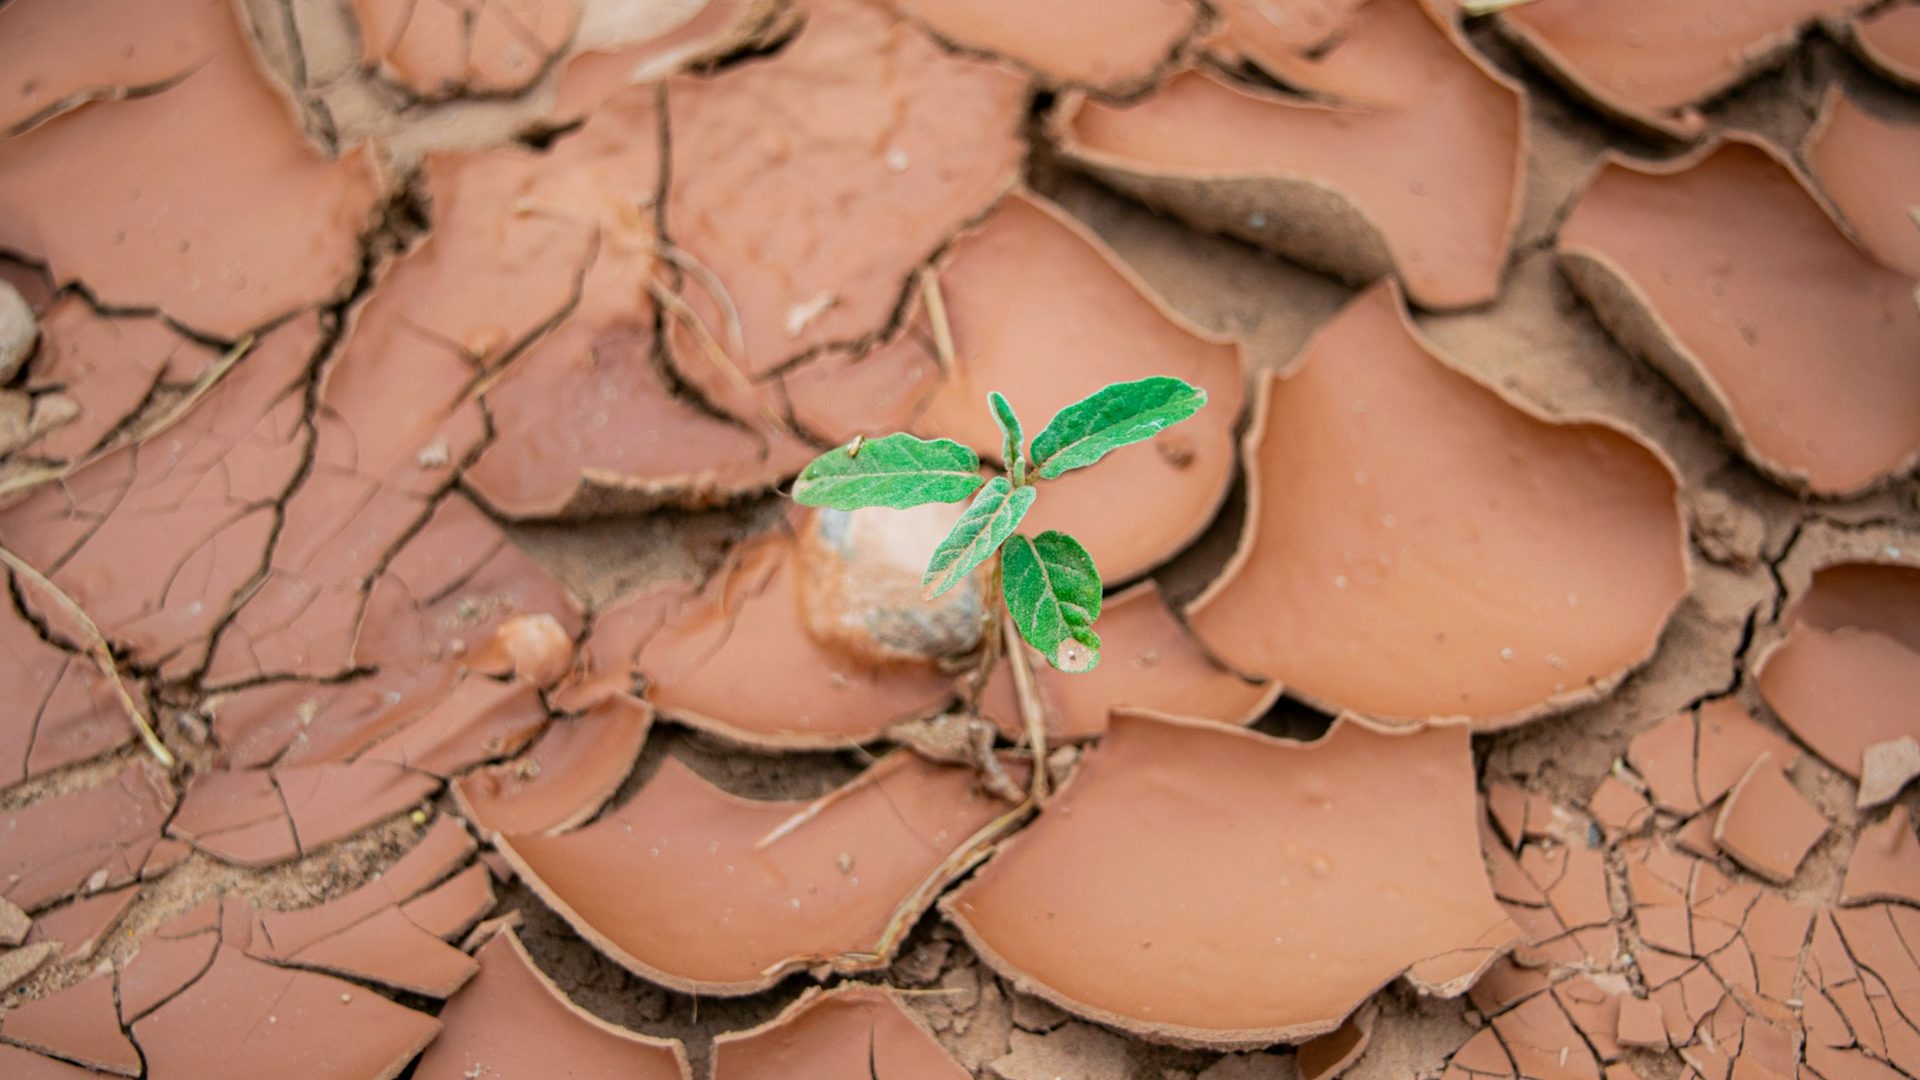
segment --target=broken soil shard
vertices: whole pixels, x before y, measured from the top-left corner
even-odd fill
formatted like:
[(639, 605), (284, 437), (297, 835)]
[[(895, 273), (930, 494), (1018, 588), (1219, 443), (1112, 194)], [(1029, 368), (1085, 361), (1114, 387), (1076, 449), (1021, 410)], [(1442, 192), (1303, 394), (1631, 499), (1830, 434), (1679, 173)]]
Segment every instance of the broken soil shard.
[(1419, 0), (1376, 0), (1364, 7), (1326, 55), (1290, 67), (1283, 79), (1351, 102), (1334, 104), (1252, 90), (1200, 71), (1182, 73), (1136, 104), (1115, 106), (1069, 96), (1053, 120), (1065, 154), (1109, 183), (1206, 228), (1227, 233), (1359, 283), (1397, 273), (1414, 302), (1434, 309), (1484, 304), (1496, 295), (1523, 204), (1527, 109), (1518, 85), (1479, 58), (1445, 16), (1428, 10)]
[(787, 1080), (799, 1077), (864, 1077), (873, 1080), (964, 1080), (971, 1075), (907, 1012), (891, 989), (853, 984), (830, 991), (808, 991), (775, 1018), (751, 1030), (719, 1035), (715, 1040), (712, 1072), (713, 1080)]
[(1671, 136), (1690, 139), (1705, 130), (1706, 120), (1697, 107), (1784, 56), (1797, 42), (1804, 27), (1816, 19), (1863, 7), (1863, 0), (1745, 0), (1741, 4), (1716, 6), (1710, 19), (1693, 5), (1662, 0), (1533, 0), (1500, 13), (1496, 23), (1523, 51), (1585, 99), (1614, 116)]
[[(197, 330), (228, 339), (340, 294), (359, 271), (361, 233), (369, 228), (380, 195), (363, 149), (331, 162), (310, 146), (257, 62), (236, 8), (200, 0), (114, 0), (110, 3), (59, 3), (11, 4), (1, 19), (55, 9), (41, 29), (61, 39), (96, 36), (100, 24), (118, 24), (109, 41), (131, 28), (179, 24), (197, 27), (193, 47), (206, 57), (176, 82), (147, 97), (87, 104), (0, 143), (0, 246), (47, 261), (61, 281), (84, 281), (102, 301), (117, 307), (157, 308)], [(151, 44), (173, 39), (179, 31), (160, 29)]]
[(1844, 562), (1815, 572), (1810, 588), (1786, 611), (1786, 637), (1763, 653), (1755, 664), (1759, 692), (1785, 726), (1828, 762), (1851, 777), (1859, 778), (1868, 748), (1905, 737), (1920, 737), (1920, 717), (1911, 706), (1920, 696), (1920, 602), (1920, 569), (1895, 565)]
[(1201, 14), (1191, 0), (1100, 0), (1096, 2), (1036, 4), (1018, 0), (893, 0), (894, 7), (927, 27), (940, 39), (967, 49), (986, 51), (1033, 68), (1047, 81), (1096, 87), (1111, 93), (1140, 87), (1166, 62), (1191, 31)]
[(121, 1029), (116, 1007), (114, 978), (110, 975), (97, 976), (38, 1000), (14, 1005), (0, 1022), (0, 1039), (83, 1064), (92, 1068), (131, 1077), (142, 1074), (142, 1060), (138, 1050)]
[[(1233, 432), (1244, 401), (1244, 357), (1237, 343), (1199, 328), (1165, 304), (1088, 229), (1038, 196), (1022, 193), (1007, 199), (977, 230), (955, 241), (938, 276), (957, 354), (954, 372), (913, 425), (921, 436), (947, 436), (970, 446), (988, 461), (1000, 458), (1002, 434), (980, 404), (989, 390), (999, 390), (1028, 417), (1048, 417), (1113, 382), (1169, 375), (1206, 390), (1209, 404), (1180, 427), (1108, 455), (1097, 469), (1082, 469), (1053, 480), (1023, 524), (1029, 535), (1052, 529), (1069, 530), (1091, 553), (1105, 580), (1118, 583), (1136, 577), (1174, 555), (1204, 531), (1225, 498), (1234, 468)], [(1110, 513), (1112, 506), (1138, 504), (1155, 506), (1153, 515), (1126, 516)]]
[(1837, 84), (1829, 90), (1813, 130), (1808, 135), (1802, 152), (1812, 177), (1867, 250), (1883, 263), (1915, 278), (1920, 278), (1920, 224), (1915, 221), (1912, 208), (1920, 205), (1920, 125), (1883, 120), (1861, 108)]
[[(1105, 600), (1099, 620), (1103, 661), (1091, 673), (1059, 675), (1036, 657), (1032, 667), (1050, 743), (1098, 737), (1106, 730), (1111, 711), (1216, 720), (1224, 724), (1245, 725), (1262, 716), (1282, 692), (1278, 684), (1249, 681), (1214, 661), (1166, 603), (1157, 583), (1148, 579)], [(996, 665), (980, 705), (1008, 739), (1017, 740), (1023, 731), (1010, 665)]]
[(1920, 5), (1895, 3), (1885, 5), (1854, 19), (1851, 23), (1854, 47), (1867, 61), (1890, 77), (1911, 88), (1920, 88)]
[(1730, 792), (1714, 827), (1713, 838), (1716, 844), (1744, 866), (1768, 880), (1781, 884), (1791, 880), (1809, 851), (1829, 830), (1827, 819), (1796, 790), (1769, 753), (1756, 758), (1748, 772)]
[(653, 719), (653, 709), (642, 701), (617, 693), (578, 717), (556, 720), (527, 752), (514, 760), (468, 773), (453, 781), (452, 792), (462, 815), (486, 834), (552, 834), (572, 830), (594, 815), (612, 797), (634, 767)]
[(1235, 669), (1276, 677), (1295, 695), (1328, 711), (1350, 710), (1395, 723), (1418, 723), (1434, 717), (1467, 717), (1481, 730), (1510, 726), (1599, 697), (1652, 654), (1664, 625), (1689, 588), (1685, 532), (1672, 468), (1643, 441), (1606, 421), (1548, 421), (1447, 366), (1415, 333), (1390, 282), (1359, 296), (1310, 340), (1285, 377), (1264, 379), (1255, 423), (1246, 436), (1250, 500), (1240, 548), (1220, 579), (1188, 611), (1196, 632)]
[(1376, 990), (1403, 974), (1426, 993), (1455, 996), (1521, 934), (1497, 905), (1478, 860), (1471, 756), (1464, 726), (1389, 734), (1345, 718), (1320, 743), (1301, 745), (1220, 726), (1121, 715), (1040, 817), (942, 905), (982, 957), (1023, 992), (1037, 994), (1081, 1016), (1159, 1041), (1219, 1048), (1258, 1047), (1330, 1033)]
[(1677, 814), (1691, 814), (1713, 804), (1745, 776), (1757, 757), (1769, 753), (1777, 768), (1790, 769), (1800, 756), (1800, 751), (1788, 740), (1760, 724), (1737, 699), (1726, 696), (1675, 715), (1636, 735), (1628, 745), (1626, 759), (1647, 785), (1657, 806)]
[(131, 1027), (152, 1077), (291, 1076), (393, 1077), (440, 1031), (440, 1021), (396, 1004), (357, 985), (317, 973), (278, 967), (246, 956), (237, 944), (220, 944), (209, 968)]
[[(1765, 144), (1737, 136), (1677, 162), (1652, 165), (1611, 157), (1579, 197), (1556, 242), (1562, 266), (1617, 339), (1668, 377), (1732, 439), (1747, 459), (1788, 487), (1823, 495), (1852, 494), (1909, 469), (1920, 459), (1920, 339), (1920, 317), (1910, 277), (1881, 264), (1853, 244), (1791, 164)], [(1828, 389), (1818, 396), (1800, 392), (1809, 381)]]
[(413, 1075), (421, 1080), (460, 1080), (476, 1076), (617, 1076), (633, 1080), (691, 1080), (692, 1074), (681, 1041), (648, 1037), (608, 1023), (576, 1005), (535, 965), (512, 929), (494, 935), (478, 953), (479, 975), (439, 1014), (444, 1030), (422, 1057)]
[[(936, 766), (908, 752), (895, 752), (840, 789), (814, 802), (758, 802), (727, 795), (670, 756), (630, 800), (581, 830), (556, 836), (501, 836), (496, 845), (535, 892), (594, 946), (631, 972), (681, 992), (731, 996), (757, 992), (800, 967), (850, 972), (884, 968), (904, 931), (950, 879), (965, 868), (978, 835), (1008, 814), (1008, 806), (976, 790), (971, 770)], [(766, 844), (761, 840), (799, 815), (806, 819)]]
[(188, 74), (207, 60), (220, 38), (219, 28), (233, 17), (231, 0), (191, 0), (183, 3), (50, 0), (15, 0), (0, 19), (0, 70), (8, 74), (0, 100), (0, 136), (8, 135), (92, 100), (111, 100), (134, 94), (149, 93)]
[(741, 743), (778, 748), (817, 748), (852, 745), (875, 738), (898, 721), (933, 715), (951, 698), (948, 680), (931, 661), (878, 663), (816, 640), (809, 632), (801, 605), (799, 542), (783, 528), (742, 544), (693, 600), (677, 588), (638, 594), (602, 614), (588, 643), (593, 669), (631, 687), (633, 671), (645, 678), (647, 699), (665, 715)]

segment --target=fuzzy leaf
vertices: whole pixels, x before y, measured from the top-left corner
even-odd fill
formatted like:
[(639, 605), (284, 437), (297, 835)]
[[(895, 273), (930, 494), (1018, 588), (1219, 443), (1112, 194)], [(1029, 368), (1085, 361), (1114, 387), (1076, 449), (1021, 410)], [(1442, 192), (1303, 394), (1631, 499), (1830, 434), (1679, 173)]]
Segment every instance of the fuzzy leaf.
[(944, 594), (989, 557), (1012, 533), (1033, 502), (1037, 493), (1033, 487), (1014, 488), (1005, 477), (995, 477), (984, 486), (949, 534), (934, 551), (923, 579), (923, 594), (927, 600)]
[(1110, 385), (1059, 412), (1033, 440), (1030, 460), (1044, 478), (1052, 479), (1067, 471), (1091, 465), (1114, 450), (1151, 437), (1194, 414), (1207, 402), (1206, 392), (1178, 379), (1163, 376)]
[(989, 402), (996, 422), (1003, 434), (1002, 463), (1016, 485), (1024, 483), (1025, 466), (1023, 449), (1024, 437), (1021, 424), (1010, 403), (1001, 393), (994, 391), (989, 394)]
[(979, 458), (973, 450), (949, 439), (924, 440), (905, 434), (895, 434), (874, 440), (856, 441), (818, 456), (801, 471), (792, 496), (804, 505), (850, 510), (876, 506), (903, 509), (927, 503), (954, 503), (965, 499), (980, 487)]
[(1091, 555), (1076, 539), (1060, 532), (1047, 531), (1032, 539), (1018, 535), (1007, 541), (1002, 557), (1003, 592), (1009, 614), (1022, 637), (1059, 670), (1072, 673), (1089, 671), (1099, 664), (1100, 638), (1091, 628), (1101, 609), (1102, 583)]

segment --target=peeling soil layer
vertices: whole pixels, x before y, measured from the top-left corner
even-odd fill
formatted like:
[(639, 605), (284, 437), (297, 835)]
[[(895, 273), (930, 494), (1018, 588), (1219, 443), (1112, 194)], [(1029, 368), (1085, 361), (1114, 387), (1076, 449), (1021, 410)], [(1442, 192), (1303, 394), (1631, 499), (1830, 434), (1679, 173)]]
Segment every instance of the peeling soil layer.
[[(1911, 0), (1528, 0), (1485, 15), (1445, 0), (0, 0), (0, 1047), (0, 1076), (155, 1080), (626, 1077), (666, 1080), (1879, 1080), (1920, 1074), (1920, 5)], [(808, 512), (780, 493), (817, 452), (895, 430), (962, 441), (998, 472), (1004, 443), (982, 399), (1004, 392), (1032, 428), (1108, 382), (1178, 376), (1209, 395), (1196, 418), (1046, 486), (1026, 527), (1081, 537), (1105, 579), (1102, 664), (1086, 675), (994, 655), (985, 570), (927, 602), (920, 571), (961, 510)]]

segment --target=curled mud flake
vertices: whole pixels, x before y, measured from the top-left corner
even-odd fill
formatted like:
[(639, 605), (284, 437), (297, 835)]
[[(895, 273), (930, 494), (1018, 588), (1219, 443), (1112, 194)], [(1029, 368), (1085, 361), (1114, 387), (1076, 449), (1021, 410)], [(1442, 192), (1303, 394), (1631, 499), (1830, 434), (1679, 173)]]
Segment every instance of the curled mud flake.
[(0, 895), (29, 912), (87, 886), (97, 889), (115, 887), (133, 882), (174, 806), (174, 792), (158, 768), (143, 760), (134, 762), (100, 786), (50, 798), (0, 815)]
[(316, 319), (302, 318), (270, 334), (180, 421), (148, 441), (119, 448), (69, 474), (60, 485), (45, 485), (0, 512), (0, 537), (11, 551), (50, 577), (135, 663), (155, 665), (170, 676), (191, 673), (204, 661), (211, 634), (258, 573), (277, 522), (276, 502), (296, 478), (305, 448), (300, 390), (320, 334)]
[(669, 581), (655, 583), (622, 596), (596, 612), (588, 638), (581, 644), (573, 674), (549, 696), (555, 707), (565, 712), (584, 712), (615, 697), (639, 694), (639, 677), (636, 659), (648, 642), (682, 611), (698, 602), (704, 587), (692, 583)]
[(350, 0), (359, 25), (363, 62), (394, 82), (426, 98), (515, 93), (525, 90), (546, 68), (574, 31), (581, 0)]
[(313, 1076), (393, 1077), (435, 1037), (441, 1026), (436, 1019), (400, 1006), (358, 985), (314, 972), (283, 968), (249, 957), (235, 944), (221, 944), (208, 970), (132, 1026), (132, 1033), (152, 1076)]
[(1915, 207), (1920, 205), (1920, 125), (1882, 120), (1865, 111), (1836, 84), (1829, 90), (1819, 118), (1802, 151), (1810, 173), (1865, 248), (1881, 262), (1912, 277), (1920, 278), (1920, 225), (1913, 217)]
[[(1091, 232), (1039, 197), (1023, 193), (1007, 200), (976, 231), (955, 242), (937, 279), (955, 348), (955, 370), (915, 425), (920, 435), (954, 437), (993, 461), (1002, 454), (1003, 436), (980, 404), (989, 390), (999, 390), (1035, 423), (1112, 382), (1159, 376), (1175, 376), (1208, 392), (1207, 405), (1176, 431), (1113, 453), (1096, 469), (1081, 469), (1047, 482), (1047, 492), (1022, 523), (1028, 533), (1067, 528), (1089, 550), (1107, 582), (1136, 578), (1188, 545), (1208, 526), (1224, 499), (1235, 465), (1234, 432), (1244, 400), (1244, 359), (1239, 345), (1194, 326), (1156, 296)], [(1175, 461), (1157, 451), (1160, 444), (1184, 438), (1192, 453)], [(1127, 518), (1109, 512), (1117, 505), (1155, 506), (1154, 514)]]
[(142, 1075), (142, 1061), (139, 1052), (121, 1029), (116, 1008), (114, 977), (109, 974), (92, 978), (40, 999), (13, 1006), (0, 1023), (0, 1037), (15, 1044), (82, 1064), (94, 1069), (131, 1077)]
[[(1224, 1048), (1263, 1046), (1330, 1033), (1377, 989), (1406, 972), (1423, 992), (1457, 996), (1520, 934), (1497, 905), (1477, 855), (1473, 781), (1467, 731), (1459, 726), (1387, 734), (1346, 718), (1320, 743), (1301, 745), (1214, 725), (1116, 715), (1106, 736), (1033, 824), (942, 905), (979, 953), (1023, 992), (1038, 994), (1082, 1016), (1160, 1041)], [(1274, 970), (1292, 971), (1299, 977), (1274, 981)]]
[(969, 49), (986, 51), (1032, 68), (1050, 82), (1083, 85), (1118, 93), (1144, 85), (1166, 63), (1192, 30), (1200, 14), (1191, 0), (1122, 0), (1118, 2), (1033, 4), (1017, 0), (893, 0), (892, 7), (918, 22), (942, 40)]
[(1817, 572), (1808, 591), (1786, 612), (1786, 637), (1762, 655), (1756, 665), (1759, 692), (1784, 725), (1825, 760), (1851, 777), (1860, 778), (1865, 751), (1878, 744), (1920, 735), (1920, 717), (1911, 706), (1920, 696), (1920, 591), (1920, 569), (1892, 565), (1842, 563)]
[(69, 653), (46, 642), (11, 603), (0, 602), (0, 685), (8, 688), (0, 701), (0, 787), (102, 754), (130, 741), (135, 736), (110, 681), (87, 656)]
[(692, 1074), (680, 1040), (647, 1037), (601, 1020), (573, 1003), (532, 961), (515, 932), (510, 930), (494, 935), (478, 953), (479, 975), (439, 1014), (444, 1030), (421, 1059), (413, 1074), (421, 1080), (452, 1080), (480, 1076), (618, 1076), (641, 1080), (691, 1080)]
[(25, 385), (40, 394), (57, 390), (79, 406), (76, 417), (30, 442), (34, 455), (71, 462), (83, 458), (144, 406), (158, 384), (190, 384), (218, 359), (217, 352), (189, 340), (157, 317), (100, 315), (79, 295), (66, 295), (55, 301), (42, 320), (42, 346)]
[[(495, 843), (537, 894), (601, 951), (637, 975), (683, 992), (732, 996), (756, 992), (801, 967), (847, 972), (884, 968), (905, 930), (1002, 825), (1009, 807), (977, 790), (971, 770), (933, 765), (908, 752), (895, 752), (841, 789), (813, 802), (761, 802), (731, 797), (670, 757), (632, 799), (583, 829), (557, 836), (500, 836)], [(852, 873), (838, 868), (849, 857)]]
[(1792, 49), (1807, 23), (1860, 8), (1863, 0), (1752, 0), (1733, 9), (1714, 9), (1709, 18), (1702, 9), (1655, 0), (1539, 0), (1511, 7), (1498, 17), (1499, 29), (1544, 68), (1602, 111), (1657, 132), (1680, 138), (1694, 138), (1707, 126), (1697, 106), (1773, 63)]
[(1330, 52), (1289, 72), (1287, 79), (1359, 104), (1331, 104), (1246, 89), (1197, 70), (1176, 76), (1151, 97), (1123, 107), (1069, 97), (1054, 119), (1066, 154), (1104, 180), (1207, 229), (1224, 232), (1360, 283), (1397, 273), (1414, 302), (1429, 308), (1457, 308), (1486, 302), (1496, 295), (1523, 203), (1526, 108), (1517, 84), (1478, 58), (1451, 23), (1416, 0), (1377, 0), (1363, 8)]
[(744, 544), (695, 599), (685, 602), (633, 651), (619, 656), (599, 642), (599, 627), (589, 644), (598, 672), (634, 671), (646, 680), (647, 697), (664, 715), (749, 745), (787, 748), (845, 746), (873, 739), (898, 721), (934, 715), (952, 696), (948, 681), (932, 661), (877, 663), (816, 639), (807, 627), (798, 541), (782, 529)]
[[(1168, 606), (1157, 584), (1150, 580), (1116, 594), (1104, 603), (1098, 627), (1101, 637), (1101, 664), (1090, 673), (1063, 676), (1032, 653), (1036, 689), (1046, 717), (1049, 743), (1090, 738), (1104, 734), (1112, 711), (1215, 720), (1225, 724), (1244, 725), (1264, 714), (1281, 692), (1278, 684), (1253, 682), (1227, 670), (1211, 658)], [(1024, 732), (1009, 665), (997, 665), (980, 704), (1007, 738), (1017, 740)]]
[(1220, 24), (1206, 43), (1210, 54), (1229, 62), (1250, 62), (1279, 77), (1307, 54), (1323, 52), (1348, 26), (1367, 0), (1218, 0), (1214, 5), (1220, 16)]
[(437, 779), (384, 762), (372, 761), (350, 764), (314, 764), (206, 773), (188, 786), (179, 811), (167, 827), (170, 834), (221, 860), (247, 866), (268, 866), (309, 853), (406, 809), (437, 789)]
[(557, 719), (525, 755), (508, 762), (474, 771), (454, 781), (452, 791), (461, 813), (485, 834), (552, 834), (573, 829), (593, 816), (612, 796), (633, 769), (653, 719), (652, 707), (637, 699), (618, 694), (598, 704), (579, 717)]
[(27, 937), (28, 942), (51, 941), (60, 945), (59, 959), (62, 963), (91, 958), (110, 930), (114, 928), (139, 894), (138, 886), (130, 886), (77, 900), (66, 906), (40, 913)]
[(1842, 904), (1854, 905), (1876, 901), (1894, 901), (1920, 905), (1920, 840), (1916, 840), (1913, 821), (1906, 806), (1896, 806), (1884, 821), (1864, 827), (1860, 833), (1847, 868), (1841, 899)]
[(1256, 423), (1247, 436), (1250, 506), (1240, 548), (1224, 575), (1188, 611), (1196, 632), (1234, 667), (1275, 677), (1302, 700), (1400, 723), (1466, 716), (1480, 731), (1509, 726), (1597, 698), (1648, 658), (1689, 583), (1685, 533), (1672, 468), (1640, 439), (1607, 423), (1552, 421), (1536, 416), (1448, 366), (1415, 334), (1390, 283), (1361, 295), (1309, 342), (1286, 377), (1264, 379)]
[(1716, 699), (1670, 717), (1638, 735), (1629, 744), (1626, 759), (1646, 783), (1656, 805), (1677, 814), (1691, 814), (1715, 803), (1743, 777), (1756, 759), (1768, 753), (1779, 768), (1791, 768), (1800, 756), (1800, 751), (1779, 734), (1761, 725), (1736, 698)]
[[(853, 0), (810, 0), (799, 37), (772, 58), (727, 69), (713, 78), (678, 78), (666, 84), (674, 179), (664, 216), (667, 236), (718, 280), (739, 319), (734, 361), (748, 376), (760, 376), (817, 346), (855, 341), (883, 329), (913, 271), (966, 222), (981, 214), (1016, 181), (1024, 154), (1025, 80), (998, 66), (953, 56), (876, 6)], [(675, 365), (702, 387), (717, 381), (691, 335), (681, 326), (670, 340)], [(728, 303), (702, 287), (686, 296), (696, 317), (720, 340), (728, 337)]]
[(915, 323), (867, 352), (836, 348), (781, 375), (780, 384), (798, 426), (824, 442), (840, 446), (861, 435), (875, 437), (910, 428), (928, 400), (938, 391), (943, 376), (936, 341)]
[(1334, 1031), (1302, 1044), (1296, 1054), (1296, 1064), (1303, 1080), (1334, 1080), (1360, 1059), (1369, 1045), (1377, 1010), (1370, 1006), (1364, 1006)]
[(970, 1075), (903, 1007), (891, 989), (857, 984), (826, 992), (810, 991), (765, 1025), (746, 1031), (719, 1035), (714, 1042), (713, 1080), (786, 1080), (793, 1077), (867, 1077), (873, 1080), (964, 1080)]
[(1920, 6), (1910, 2), (1890, 4), (1852, 20), (1853, 43), (1858, 52), (1874, 66), (1890, 77), (1910, 87), (1920, 88)]
[(136, 94), (149, 93), (183, 77), (210, 59), (232, 18), (233, 6), (226, 0), (184, 0), (174, 3), (127, 0), (16, 0), (0, 18), (0, 70), (7, 73), (0, 85), (0, 135), (12, 134), (36, 122), (93, 100), (113, 100)]
[[(180, 80), (147, 97), (88, 105), (0, 143), (0, 245), (48, 263), (61, 281), (84, 280), (96, 296), (116, 307), (157, 308), (190, 327), (231, 339), (287, 313), (326, 301), (343, 291), (359, 271), (361, 234), (368, 228), (380, 194), (362, 149), (330, 162), (306, 142), (288, 108), (258, 67), (236, 9), (223, 4), (224, 13), (196, 44), (207, 56)], [(121, 0), (57, 6), (62, 19), (83, 24), (72, 33), (93, 34), (102, 22), (164, 23), (209, 7), (205, 0)]]
[(1790, 881), (1808, 852), (1828, 831), (1829, 821), (1796, 790), (1771, 755), (1762, 755), (1730, 792), (1713, 831), (1716, 844), (1744, 866), (1772, 882), (1783, 883)]
[[(1853, 244), (1793, 167), (1763, 143), (1734, 137), (1678, 162), (1654, 166), (1613, 159), (1592, 180), (1558, 234), (1561, 265), (1615, 336), (1667, 376), (1722, 428), (1750, 460), (1782, 484), (1817, 494), (1838, 496), (1870, 487), (1920, 459), (1920, 371), (1920, 318), (1910, 277), (1879, 263)], [(1797, 390), (1812, 380), (1833, 392), (1811, 396)]]

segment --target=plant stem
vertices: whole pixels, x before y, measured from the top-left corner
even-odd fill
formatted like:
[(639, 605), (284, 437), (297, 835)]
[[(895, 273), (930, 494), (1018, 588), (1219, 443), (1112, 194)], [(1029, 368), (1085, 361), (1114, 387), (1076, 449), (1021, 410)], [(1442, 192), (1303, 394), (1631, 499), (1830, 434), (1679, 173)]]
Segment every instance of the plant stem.
[[(1030, 781), (1031, 801), (1037, 806), (1043, 804), (1048, 794), (1047, 753), (1044, 711), (1023, 642), (1015, 628), (1004, 625), (1005, 614), (1002, 587), (1002, 554), (995, 552), (988, 578), (988, 594), (984, 604), (988, 620), (982, 671), (989, 671), (994, 661), (1004, 655), (1012, 672), (1016, 699), (1032, 755), (1032, 771)], [(980, 680), (984, 689), (984, 674)]]
[(135, 701), (124, 683), (105, 637), (94, 622), (75, 601), (43, 574), (5, 547), (0, 545), (0, 559), (16, 573), (49, 596), (76, 621), (90, 638), (89, 647), (98, 666), (110, 681), (122, 706), (151, 754), (168, 770), (174, 769), (176, 758), (160, 740), (144, 713)]

